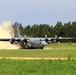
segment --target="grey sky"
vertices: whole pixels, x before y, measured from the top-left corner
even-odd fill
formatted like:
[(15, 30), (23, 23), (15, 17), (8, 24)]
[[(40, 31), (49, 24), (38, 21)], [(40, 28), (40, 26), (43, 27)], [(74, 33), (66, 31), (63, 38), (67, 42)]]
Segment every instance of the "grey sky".
[(76, 0), (0, 0), (0, 22), (4, 21), (8, 21), (9, 20), (13, 22), (11, 23), (17, 22), (15, 21), (22, 23), (24, 26), (30, 24), (30, 25), (37, 24), (41, 24), (42, 22), (42, 24), (46, 23), (47, 24), (54, 25), (58, 22), (56, 21), (61, 21), (63, 23), (70, 21), (76, 21)]

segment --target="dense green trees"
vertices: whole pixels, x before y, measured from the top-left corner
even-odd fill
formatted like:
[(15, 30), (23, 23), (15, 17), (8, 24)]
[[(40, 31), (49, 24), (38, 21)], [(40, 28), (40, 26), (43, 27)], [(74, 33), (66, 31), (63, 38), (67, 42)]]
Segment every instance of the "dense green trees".
[(76, 22), (70, 22), (62, 24), (61, 20), (60, 22), (59, 20), (55, 26), (53, 26), (46, 24), (39, 24), (41, 25), (36, 24), (32, 25), (34, 26), (28, 25), (24, 27), (23, 26), (20, 22), (19, 25), (19, 27), (21, 35), (25, 36), (24, 35), (31, 37), (44, 37), (46, 34), (49, 38), (50, 37), (54, 36), (53, 37), (56, 35), (60, 36), (64, 37), (62, 36), (67, 37), (76, 37)]

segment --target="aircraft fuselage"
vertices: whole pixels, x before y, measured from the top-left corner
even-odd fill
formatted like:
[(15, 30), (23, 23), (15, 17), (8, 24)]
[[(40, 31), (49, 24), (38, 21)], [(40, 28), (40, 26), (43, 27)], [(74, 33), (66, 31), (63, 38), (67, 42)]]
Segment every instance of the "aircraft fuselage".
[(26, 44), (26, 42), (21, 42), (22, 47), (25, 48), (38, 48), (43, 49), (47, 44), (47, 42), (45, 41), (40, 41), (40, 39), (45, 39), (43, 38), (29, 38), (29, 40)]

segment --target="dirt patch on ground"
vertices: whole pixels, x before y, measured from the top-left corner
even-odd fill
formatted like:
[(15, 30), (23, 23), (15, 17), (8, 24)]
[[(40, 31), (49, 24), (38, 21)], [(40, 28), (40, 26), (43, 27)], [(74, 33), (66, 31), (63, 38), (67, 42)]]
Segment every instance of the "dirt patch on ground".
[[(4, 59), (2, 58), (7, 59), (21, 60), (68, 60), (68, 58), (42, 58), (30, 57), (0, 57), (0, 59)], [(73, 59), (76, 60), (76, 58)], [(69, 58), (72, 59), (74, 58)]]
[(50, 48), (44, 47), (44, 50), (50, 50), (48, 49), (53, 50), (53, 48)]

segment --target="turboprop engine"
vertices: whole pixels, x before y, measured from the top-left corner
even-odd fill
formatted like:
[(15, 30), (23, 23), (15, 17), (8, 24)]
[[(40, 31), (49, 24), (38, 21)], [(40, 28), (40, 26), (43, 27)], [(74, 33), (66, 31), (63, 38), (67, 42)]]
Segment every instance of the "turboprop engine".
[(12, 44), (18, 44), (19, 43), (18, 40), (17, 40), (13, 38), (10, 40), (11, 45)]
[(21, 43), (22, 43), (22, 47), (26, 48), (30, 48), (31, 46), (30, 42), (29, 44), (29, 39), (25, 39), (27, 38), (23, 39)]
[(30, 48), (31, 46), (31, 44), (30, 43), (26, 43), (25, 46), (25, 48)]

